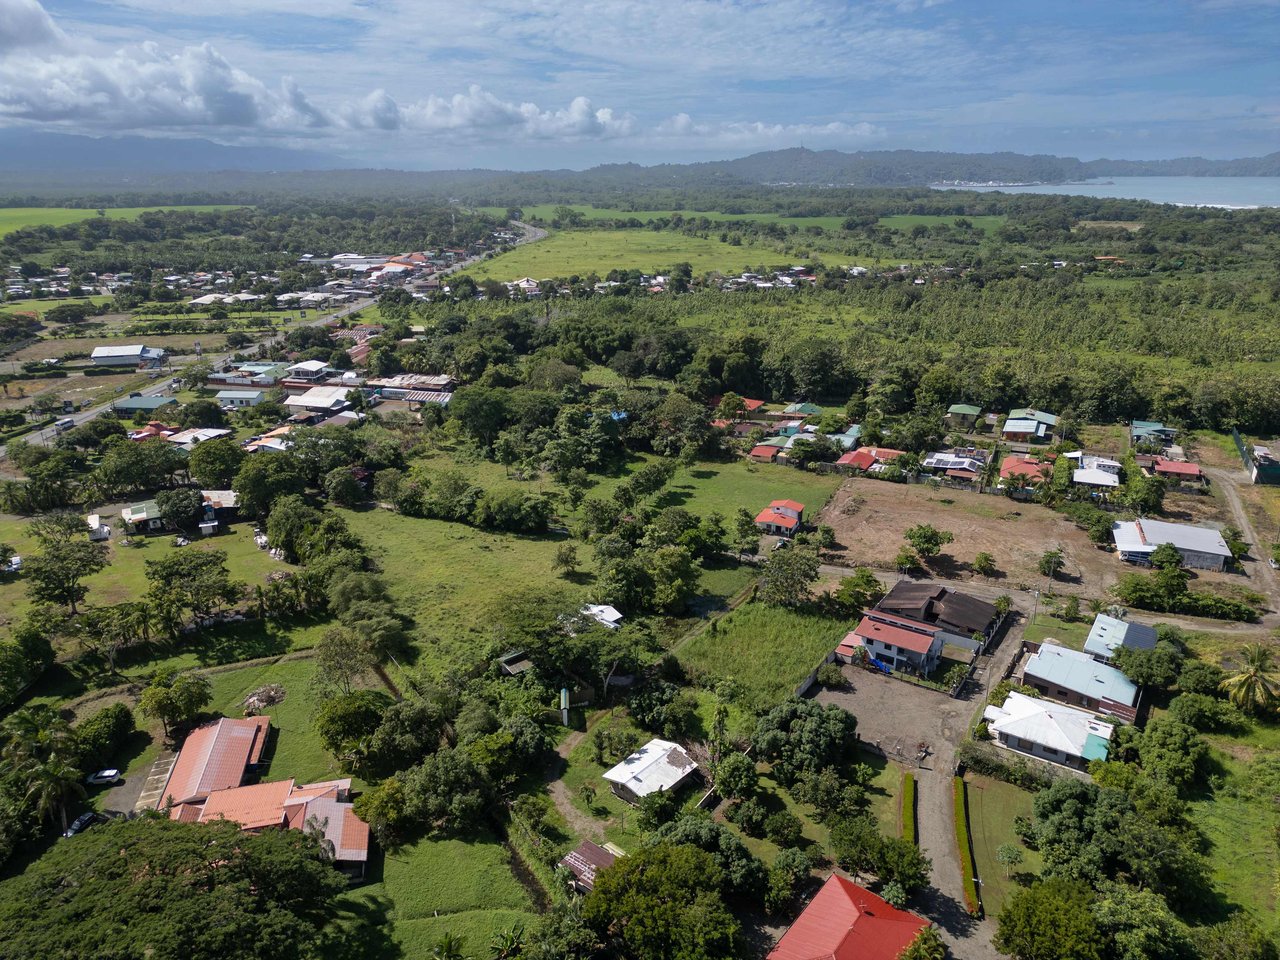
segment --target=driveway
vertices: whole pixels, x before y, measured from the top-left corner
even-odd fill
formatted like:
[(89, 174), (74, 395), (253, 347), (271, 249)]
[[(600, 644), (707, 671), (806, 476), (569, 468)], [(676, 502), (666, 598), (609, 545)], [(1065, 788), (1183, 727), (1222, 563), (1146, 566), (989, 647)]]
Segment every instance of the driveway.
[[(953, 699), (939, 692), (847, 665), (843, 669), (851, 687), (841, 691), (823, 689), (817, 696), (818, 702), (838, 704), (857, 717), (859, 736), (914, 772), (917, 780), (918, 841), (922, 850), (933, 862), (932, 885), (919, 895), (915, 906), (937, 925), (953, 956), (962, 960), (998, 960), (1001, 956), (990, 943), (995, 931), (995, 919), (973, 920), (964, 906), (962, 868), (954, 828), (953, 782), (956, 746), (963, 740), (970, 722), (1020, 646), (1023, 620), (1019, 617), (1002, 629), (997, 646), (977, 661), (974, 681), (964, 699)], [(926, 744), (929, 750), (922, 761), (917, 760), (919, 744)]]
[[(141, 785), (131, 787), (137, 791), (134, 803), (129, 807), (120, 806), (120, 801), (116, 796), (116, 791), (124, 791), (132, 786), (128, 780), (115, 789), (109, 798), (107, 806), (112, 809), (132, 810), (139, 812), (148, 809), (154, 809), (160, 800), (165, 785), (177, 757), (177, 753), (166, 753), (155, 761), (146, 777), (136, 776), (130, 779)], [(123, 799), (128, 794), (121, 794)]]

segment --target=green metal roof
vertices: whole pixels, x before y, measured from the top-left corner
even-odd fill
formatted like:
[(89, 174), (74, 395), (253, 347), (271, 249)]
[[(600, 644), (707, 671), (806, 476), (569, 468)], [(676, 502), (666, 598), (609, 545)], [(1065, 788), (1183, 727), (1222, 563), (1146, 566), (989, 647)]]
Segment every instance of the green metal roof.
[(1085, 760), (1106, 760), (1109, 754), (1109, 740), (1091, 733), (1087, 735), (1082, 755)]
[(976, 416), (980, 415), (982, 411), (981, 407), (973, 405), (957, 403), (952, 405), (948, 409), (948, 413), (972, 416)]

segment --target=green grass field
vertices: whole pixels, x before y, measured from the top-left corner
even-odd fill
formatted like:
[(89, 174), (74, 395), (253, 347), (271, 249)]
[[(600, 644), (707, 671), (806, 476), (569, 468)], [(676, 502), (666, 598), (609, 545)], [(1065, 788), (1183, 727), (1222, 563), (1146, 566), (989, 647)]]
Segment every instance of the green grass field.
[(849, 624), (828, 618), (749, 602), (725, 615), (690, 640), (677, 654), (681, 662), (694, 676), (710, 681), (731, 680), (735, 689), (735, 699), (762, 713), (793, 694), (800, 682), (812, 672), (849, 629)]
[(1092, 617), (1084, 614), (1085, 619), (1074, 622), (1068, 622), (1042, 611), (1038, 612), (1034, 622), (1027, 623), (1024, 633), (1024, 639), (1037, 642), (1041, 642), (1047, 639), (1053, 639), (1058, 645), (1076, 650), (1082, 650), (1092, 624)]
[[(984, 908), (988, 916), (996, 916), (1007, 898), (1021, 887), (1020, 880), (1037, 876), (1043, 865), (1042, 858), (1038, 852), (1026, 848), (1019, 842), (1012, 825), (1015, 815), (1031, 816), (1033, 794), (1006, 783), (982, 776), (970, 775), (967, 779), (971, 834)], [(1013, 876), (1006, 878), (1005, 868), (996, 861), (996, 852), (1002, 844), (1015, 844), (1023, 854), (1025, 861), (1013, 870)]]
[[(377, 880), (344, 895), (342, 907), (348, 915), (339, 922), (350, 923), (350, 916), (375, 919), (366, 925), (365, 956), (398, 956), (405, 960), (427, 960), (435, 943), (446, 933), (463, 937), (466, 955), (483, 956), (493, 935), (512, 926), (528, 926), (533, 920), (533, 902), (512, 873), (506, 849), (491, 835), (482, 834), (475, 840), (422, 840), (385, 854)], [(398, 951), (384, 943), (388, 934)]]
[(525, 245), (468, 269), (466, 273), (478, 280), (488, 278), (507, 282), (526, 276), (540, 279), (595, 272), (602, 276), (614, 269), (636, 269), (644, 271), (664, 271), (681, 262), (689, 262), (696, 274), (712, 271), (738, 273), (753, 266), (790, 264), (792, 259), (768, 247), (744, 244), (735, 246), (717, 239), (692, 237), (668, 231), (626, 230), (571, 230), (554, 233), (542, 241)]
[[(614, 764), (596, 762), (592, 757), (593, 749), (589, 735), (583, 738), (568, 754), (565, 770), (560, 778), (572, 805), (584, 816), (600, 821), (605, 838), (625, 850), (637, 850), (644, 840), (644, 832), (638, 827), (634, 809), (615, 796), (600, 776)], [(591, 729), (633, 733), (641, 745), (652, 737), (636, 725), (625, 713), (617, 712), (596, 720)], [(589, 784), (596, 790), (595, 797), (589, 808), (580, 791), (584, 784)]]
[[(97, 217), (97, 209), (84, 208), (35, 207), (0, 207), (0, 237), (25, 227), (45, 225), (58, 227)], [(111, 219), (133, 220), (143, 213), (160, 210), (186, 210), (196, 212), (208, 212), (222, 210), (237, 209), (239, 205), (193, 205), (187, 206), (137, 207), (131, 208), (105, 208), (105, 216)]]

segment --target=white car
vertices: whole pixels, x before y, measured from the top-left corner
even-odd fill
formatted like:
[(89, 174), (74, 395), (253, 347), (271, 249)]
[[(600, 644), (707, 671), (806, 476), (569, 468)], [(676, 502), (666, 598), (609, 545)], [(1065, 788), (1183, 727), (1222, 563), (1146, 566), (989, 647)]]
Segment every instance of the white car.
[(117, 783), (121, 778), (120, 770), (112, 768), (98, 771), (92, 774), (86, 778), (86, 783), (92, 785), (105, 785)]
[(8, 559), (0, 570), (0, 572), (9, 573), (19, 573), (22, 567), (23, 561), (21, 556), (15, 555)]

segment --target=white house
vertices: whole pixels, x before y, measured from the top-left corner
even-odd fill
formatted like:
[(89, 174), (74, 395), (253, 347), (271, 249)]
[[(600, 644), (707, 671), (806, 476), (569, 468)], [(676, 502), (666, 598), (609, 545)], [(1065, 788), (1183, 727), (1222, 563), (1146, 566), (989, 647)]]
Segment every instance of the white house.
[(655, 738), (602, 775), (609, 784), (614, 794), (627, 803), (634, 804), (644, 797), (656, 792), (674, 790), (697, 771), (697, 765), (678, 744)]
[(196, 444), (206, 441), (232, 435), (232, 430), (221, 428), (193, 428), (175, 433), (166, 437), (167, 441), (176, 445), (185, 450), (191, 450)]
[(346, 398), (352, 387), (339, 386), (319, 386), (311, 388), (299, 395), (285, 398), (284, 403), (286, 407), (309, 411), (328, 412), (337, 412), (349, 405)]
[(621, 626), (623, 615), (613, 607), (609, 605), (599, 605), (587, 604), (579, 612), (584, 616), (610, 629), (616, 629)]
[(255, 406), (262, 401), (264, 394), (262, 390), (221, 390), (214, 397), (220, 406), (227, 407), (241, 408)]
[(1100, 661), (1109, 663), (1113, 658), (1116, 650), (1122, 648), (1145, 650), (1153, 649), (1156, 645), (1158, 637), (1156, 629), (1148, 625), (1126, 621), (1103, 614), (1097, 614), (1084, 646), (1084, 651)]
[(152, 348), (139, 344), (132, 345), (96, 347), (92, 352), (90, 359), (94, 366), (153, 367), (161, 365), (168, 355), (162, 348)]
[(983, 716), (993, 737), (1003, 746), (1031, 756), (1079, 769), (1086, 768), (1090, 760), (1107, 760), (1114, 726), (1085, 711), (1050, 701), (1033, 698), (1017, 692), (1010, 692), (1002, 706), (988, 705)]
[(757, 527), (766, 533), (789, 537), (799, 530), (803, 521), (804, 505), (792, 500), (775, 500), (755, 517), (755, 522)]
[(319, 380), (324, 378), (335, 371), (327, 363), (317, 360), (310, 360), (297, 363), (287, 367), (285, 372), (286, 376), (292, 379), (309, 380)]
[(1112, 490), (1118, 488), (1120, 483), (1119, 474), (1122, 466), (1119, 462), (1103, 457), (1088, 455), (1078, 452), (1065, 454), (1076, 464), (1073, 470), (1073, 483), (1102, 490)]
[(1170, 544), (1180, 553), (1186, 566), (1194, 568), (1221, 571), (1232, 558), (1232, 554), (1220, 532), (1216, 529), (1164, 522), (1147, 518), (1137, 520), (1113, 523), (1112, 534), (1120, 559), (1149, 566), (1152, 553), (1161, 545)]

